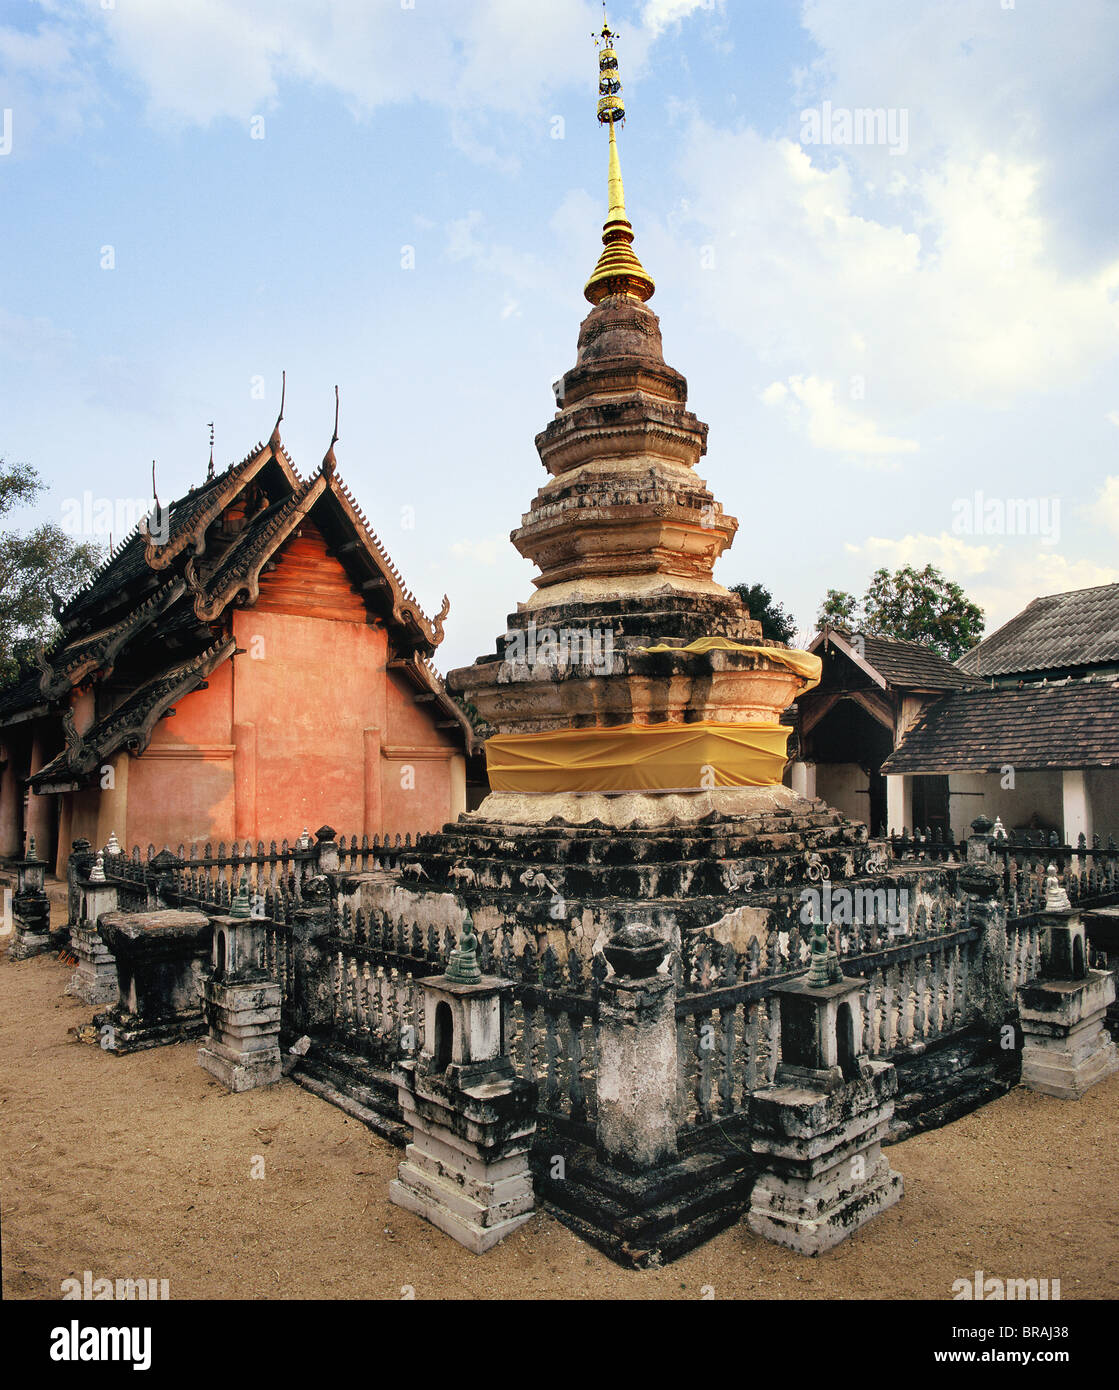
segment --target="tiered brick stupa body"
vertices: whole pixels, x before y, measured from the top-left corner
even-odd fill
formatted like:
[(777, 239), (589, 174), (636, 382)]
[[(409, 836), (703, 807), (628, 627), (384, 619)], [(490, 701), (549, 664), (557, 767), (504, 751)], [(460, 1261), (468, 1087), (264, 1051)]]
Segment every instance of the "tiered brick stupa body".
[[(448, 678), (498, 732), (487, 746), (492, 795), (482, 807), (486, 817), (521, 822), (557, 816), (579, 822), (602, 812), (596, 793), (633, 793), (646, 798), (644, 819), (657, 816), (646, 794), (773, 786), (781, 781), (788, 730), (779, 723), (780, 714), (818, 674), (819, 659), (764, 641), (741, 600), (712, 578), (713, 564), (733, 540), (739, 523), (722, 509), (694, 468), (706, 450), (707, 426), (688, 410), (686, 379), (664, 362), (658, 318), (647, 305), (655, 286), (632, 248), (633, 230), (626, 216), (615, 129), (622, 112), (612, 46), (603, 51), (599, 119), (610, 126), (609, 208), (602, 255), (584, 291), (593, 307), (580, 328), (577, 360), (556, 391), (560, 410), (535, 443), (550, 477), (511, 538), (519, 551), (537, 565), (536, 593), (512, 615), (496, 652)], [(718, 798), (727, 810), (752, 801), (742, 795)], [(685, 814), (679, 799), (670, 797), (665, 816)]]

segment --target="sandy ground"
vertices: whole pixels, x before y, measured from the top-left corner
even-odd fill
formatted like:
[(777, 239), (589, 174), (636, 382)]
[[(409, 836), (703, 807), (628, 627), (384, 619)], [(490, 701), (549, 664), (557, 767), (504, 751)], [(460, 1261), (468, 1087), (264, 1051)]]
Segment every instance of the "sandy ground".
[(1060, 1278), (1062, 1298), (1115, 1298), (1119, 1292), (1119, 1149), (1115, 1143), (1119, 1076), (1074, 1104), (1017, 1090), (953, 1125), (890, 1148), (892, 1165), (905, 1176), (905, 1199), (833, 1252), (810, 1260), (756, 1238), (742, 1222), (664, 1270), (621, 1270), (542, 1211), (498, 1248), (478, 1258), (386, 1199), (400, 1151), (287, 1080), (265, 1090), (231, 1097), (197, 1063), (194, 1045), (179, 1045), (119, 1058), (76, 1040), (73, 1030), (95, 1012), (62, 994), (70, 971), (52, 956), (15, 964), (0, 954), (0, 1147), (3, 1296), (52, 1300), (69, 1276), (167, 1278), (171, 1298), (401, 1298), (410, 1288), (418, 1299), (640, 1299), (725, 1298), (950, 1298), (952, 1282), (981, 1268), (990, 1276)]

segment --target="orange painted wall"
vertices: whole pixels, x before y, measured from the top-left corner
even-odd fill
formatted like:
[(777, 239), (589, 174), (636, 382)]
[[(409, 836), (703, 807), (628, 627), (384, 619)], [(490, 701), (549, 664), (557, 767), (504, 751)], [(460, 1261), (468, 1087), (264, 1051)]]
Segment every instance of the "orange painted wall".
[(127, 846), (187, 847), (232, 840), (234, 829), (232, 709), (234, 678), (233, 663), (227, 660), (208, 677), (208, 689), (193, 692), (175, 703), (176, 715), (158, 722), (145, 754), (129, 761), (127, 795)]
[[(452, 765), (446, 756), (430, 757), (423, 754), (437, 753), (443, 756), (456, 748), (450, 737), (453, 732), (433, 729), (434, 703), (417, 704), (413, 698), (414, 688), (406, 679), (390, 672), (386, 687), (387, 716), (382, 749), (382, 800), (385, 825), (392, 831), (397, 826), (435, 830), (453, 818), (458, 808), (452, 805)], [(435, 718), (447, 718), (441, 711)]]

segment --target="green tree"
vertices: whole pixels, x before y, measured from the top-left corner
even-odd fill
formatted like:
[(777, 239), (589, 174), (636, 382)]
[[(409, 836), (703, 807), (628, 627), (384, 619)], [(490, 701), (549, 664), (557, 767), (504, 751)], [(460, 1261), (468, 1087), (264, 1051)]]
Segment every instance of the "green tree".
[(740, 596), (748, 608), (751, 618), (761, 622), (763, 638), (788, 644), (793, 640), (796, 630), (795, 622), (791, 614), (780, 604), (776, 602), (768, 589), (759, 583), (751, 585), (741, 583), (730, 587), (730, 591)]
[(978, 642), (985, 626), (982, 610), (968, 599), (961, 587), (930, 564), (919, 571), (907, 564), (892, 573), (884, 567), (875, 572), (861, 601), (848, 592), (829, 589), (819, 611), (817, 623), (928, 646), (953, 661)]
[[(60, 633), (53, 615), (51, 590), (66, 601), (90, 580), (104, 557), (100, 547), (89, 542), (76, 543), (56, 523), (43, 523), (26, 533), (10, 530), (0, 533), (0, 685), (10, 685), (29, 669), (39, 644), (50, 645)], [(15, 505), (32, 503), (45, 487), (34, 468), (26, 463), (9, 465), (0, 458), (0, 518)]]

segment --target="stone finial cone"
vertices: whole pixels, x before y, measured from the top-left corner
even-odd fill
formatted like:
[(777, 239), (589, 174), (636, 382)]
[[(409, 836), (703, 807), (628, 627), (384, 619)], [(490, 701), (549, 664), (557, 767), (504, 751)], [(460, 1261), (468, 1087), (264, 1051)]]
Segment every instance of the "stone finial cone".
[(105, 846), (104, 851), (105, 855), (119, 855), (121, 852), (121, 847), (115, 831), (111, 831), (109, 838)]
[(91, 882), (106, 882), (106, 876), (104, 872), (104, 855), (103, 851), (98, 851), (95, 861), (89, 876)]

